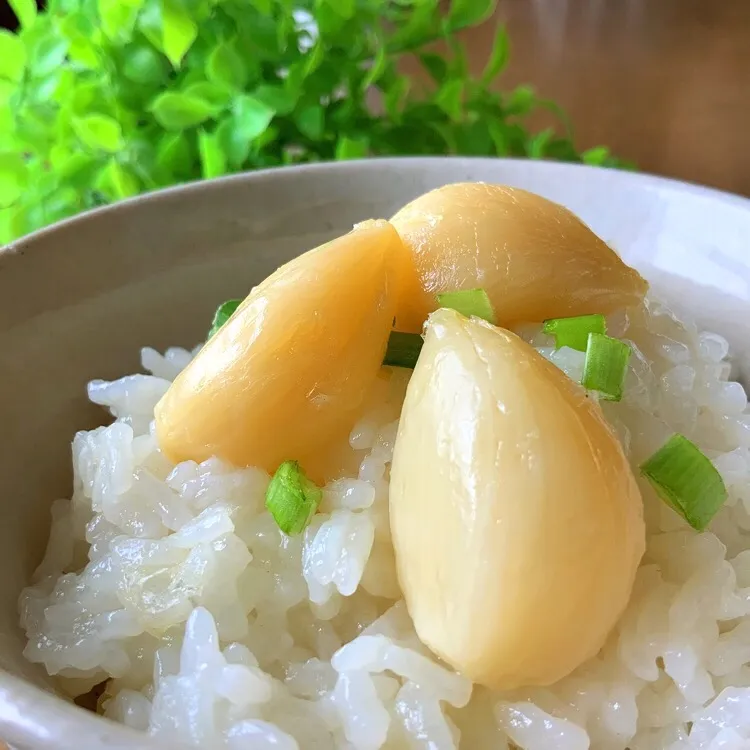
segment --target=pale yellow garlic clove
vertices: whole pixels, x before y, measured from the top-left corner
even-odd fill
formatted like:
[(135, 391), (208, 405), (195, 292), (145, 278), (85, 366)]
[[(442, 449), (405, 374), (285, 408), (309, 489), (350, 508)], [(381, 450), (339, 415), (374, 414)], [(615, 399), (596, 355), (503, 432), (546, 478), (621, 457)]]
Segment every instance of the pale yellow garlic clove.
[(513, 333), (444, 309), (429, 316), (425, 344), (407, 390), (391, 471), (390, 520), (400, 583), (419, 636), (436, 654), (477, 683), (500, 689), (551, 684), (598, 652), (628, 601), (645, 544), (641, 496), (624, 454), (600, 411), (579, 386)]
[(350, 233), (290, 261), (253, 290), (227, 323), (214, 335), (176, 380), (156, 407), (156, 429), (163, 452), (174, 461), (206, 459), (214, 455), (240, 466), (251, 465), (274, 471), (284, 460), (299, 460), (309, 475), (320, 481), (327, 473), (322, 465), (327, 447), (351, 428), (379, 371), (395, 312), (396, 302), (408, 255), (393, 227), (384, 220), (363, 223)]
[(457, 183), (429, 192), (406, 205), (391, 220), (412, 254), (416, 272), (411, 285), (400, 302), (397, 327), (403, 330), (420, 331), (427, 314), (437, 308), (435, 295), (440, 292), (483, 287), (493, 303), (497, 324), (505, 324), (592, 313), (605, 313), (637, 303), (647, 290), (647, 282), (569, 210), (538, 195), (512, 187), (479, 183)]

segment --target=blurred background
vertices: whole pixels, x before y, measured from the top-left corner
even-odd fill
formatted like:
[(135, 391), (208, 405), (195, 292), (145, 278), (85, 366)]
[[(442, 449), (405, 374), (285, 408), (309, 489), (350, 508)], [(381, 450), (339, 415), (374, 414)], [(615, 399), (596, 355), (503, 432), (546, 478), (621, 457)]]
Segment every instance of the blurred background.
[[(570, 115), (580, 149), (604, 142), (617, 155), (636, 163), (641, 170), (706, 184), (750, 196), (750, 0), (500, 0), (492, 20), (466, 33), (472, 66), (479, 71), (490, 50), (496, 23), (506, 23), (513, 50), (505, 83), (532, 83), (542, 95), (556, 100)], [(0, 20), (4, 28), (16, 28), (16, 19), (6, 0), (0, 0)]]
[[(541, 94), (555, 99), (570, 115), (579, 148), (603, 142), (620, 157), (634, 161), (641, 170), (715, 186), (750, 196), (750, 2), (746, 0), (500, 0), (494, 19), (506, 22), (513, 49), (506, 78), (510, 82), (530, 81)], [(492, 30), (486, 26), (473, 31), (472, 49), (480, 59), (491, 41)]]
[[(0, 153), (0, 210), (0, 243), (91, 206), (180, 181), (281, 164), (365, 156), (450, 153), (563, 159), (607, 166), (625, 166), (750, 196), (750, 0), (399, 0), (300, 0), (287, 6), (278, 0), (52, 0), (46, 13), (36, 13), (34, 0), (0, 0), (0, 20), (4, 29), (16, 30), (18, 13), (26, 18), (19, 44), (0, 35), (0, 94), (0, 138), (9, 133)], [(358, 96), (341, 95), (348, 88)]]

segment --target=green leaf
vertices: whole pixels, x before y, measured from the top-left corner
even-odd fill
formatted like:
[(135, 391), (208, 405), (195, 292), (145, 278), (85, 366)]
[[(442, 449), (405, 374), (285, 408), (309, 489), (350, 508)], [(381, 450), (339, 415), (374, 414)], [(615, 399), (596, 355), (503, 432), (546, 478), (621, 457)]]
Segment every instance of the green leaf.
[(569, 140), (565, 138), (559, 138), (555, 137), (546, 144), (545, 151), (545, 158), (567, 161), (572, 161), (577, 162), (581, 160), (578, 153), (575, 148), (574, 144)]
[(507, 65), (510, 53), (510, 45), (508, 35), (505, 27), (501, 25), (497, 29), (489, 59), (482, 74), (481, 80), (484, 85), (491, 83), (499, 73), (503, 71)]
[(447, 64), (443, 56), (432, 53), (423, 53), (419, 58), (422, 65), (436, 83), (441, 84), (444, 82), (447, 76)]
[(494, 145), (495, 155), (500, 156), (507, 156), (510, 152), (509, 143), (507, 135), (507, 129), (505, 125), (498, 121), (488, 121), (488, 128), (489, 134)]
[(79, 83), (74, 90), (67, 104), (71, 112), (84, 116), (92, 110), (101, 112), (110, 110), (111, 100), (109, 93), (105, 87), (106, 81), (99, 80), (98, 78), (93, 78), (88, 81)]
[(100, 59), (97, 48), (92, 44), (85, 41), (71, 42), (68, 49), (68, 56), (71, 62), (77, 63), (81, 66), (94, 69), (100, 66)]
[(452, 0), (447, 22), (449, 30), (456, 30), (480, 24), (490, 18), (494, 12), (497, 0)]
[(535, 159), (540, 159), (544, 158), (548, 144), (554, 136), (554, 131), (550, 128), (548, 128), (531, 137), (526, 147), (528, 158)]
[(279, 43), (279, 22), (274, 17), (255, 14), (251, 14), (244, 10), (241, 14), (239, 24), (242, 28), (242, 32), (239, 36), (240, 51), (245, 53), (246, 61), (263, 60), (278, 63), (283, 51)]
[(123, 74), (129, 80), (142, 85), (152, 85), (161, 83), (167, 76), (166, 63), (163, 57), (152, 47), (146, 44), (139, 44), (126, 47), (125, 59), (123, 67)]
[(437, 133), (441, 142), (436, 153), (443, 154), (455, 154), (459, 151), (454, 131), (455, 127), (451, 124), (444, 122), (430, 122), (430, 130)]
[(279, 135), (279, 129), (271, 125), (255, 139), (254, 146), (257, 151), (262, 151), (267, 146), (275, 142)]
[(582, 161), (586, 164), (594, 166), (606, 165), (611, 156), (608, 148), (603, 146), (597, 146), (582, 153)]
[(238, 113), (234, 113), (219, 124), (216, 135), (225, 154), (229, 166), (234, 169), (239, 169), (245, 164), (249, 157), (252, 148), (256, 153), (264, 147), (277, 139), (279, 135), (278, 129), (270, 125), (264, 130), (256, 135), (257, 127), (251, 119), (245, 122), (244, 113), (241, 108)]
[(221, 145), (226, 157), (228, 164), (234, 169), (238, 169), (242, 167), (249, 156), (251, 145), (250, 139), (244, 137), (238, 123), (233, 115), (220, 123), (215, 132), (216, 137)]
[(138, 133), (130, 133), (120, 158), (121, 163), (128, 165), (142, 185), (144, 189), (152, 190), (160, 186), (160, 182), (157, 176), (157, 169), (156, 160), (157, 154), (155, 144)]
[(66, 39), (70, 42), (74, 42), (84, 39), (101, 43), (101, 34), (98, 29), (99, 21), (95, 13), (92, 17), (79, 10), (70, 12), (62, 16), (55, 18), (55, 23), (57, 31)]
[(198, 33), (197, 25), (186, 8), (177, 0), (161, 0), (163, 47), (165, 54), (175, 68), (179, 68), (183, 58), (194, 42)]
[(180, 130), (198, 125), (214, 115), (215, 109), (211, 103), (197, 97), (167, 91), (157, 96), (149, 108), (158, 123), (167, 130)]
[(321, 1), (316, 4), (315, 15), (315, 19), (321, 36), (327, 38), (333, 38), (338, 36), (344, 28), (347, 19), (338, 12), (335, 9), (329, 2)]
[(350, 138), (346, 136), (341, 136), (337, 142), (335, 156), (336, 160), (347, 160), (364, 158), (368, 155), (369, 143), (368, 139), (363, 137), (354, 138)]
[(21, 80), (26, 64), (26, 50), (24, 44), (18, 36), (6, 30), (0, 30), (0, 77), (12, 81), (17, 82)]
[(296, 124), (302, 134), (313, 141), (317, 141), (322, 137), (324, 129), (324, 112), (322, 106), (318, 105), (312, 105), (304, 108), (297, 112), (295, 119)]
[(567, 114), (557, 103), (550, 100), (541, 98), (536, 100), (535, 105), (542, 108), (554, 114), (562, 126), (567, 136), (572, 135), (572, 124)]
[(137, 195), (140, 191), (140, 185), (135, 175), (120, 164), (114, 159), (110, 159), (99, 175), (96, 186), (109, 200), (118, 200)]
[(10, 111), (7, 106), (12, 95), (16, 93), (17, 87), (13, 82), (6, 80), (0, 78), (0, 111), (10, 114)]
[(253, 140), (262, 134), (269, 125), (275, 114), (274, 110), (261, 100), (251, 95), (242, 95), (235, 100), (233, 114), (238, 134), (246, 140)]
[(365, 91), (378, 81), (387, 69), (388, 59), (384, 46), (381, 43), (378, 47), (376, 55), (372, 62), (370, 67), (361, 84), (361, 89)]
[(53, 101), (66, 100), (75, 84), (70, 70), (62, 67), (43, 77), (31, 77), (24, 82), (24, 100), (26, 105), (48, 109)]
[(516, 88), (511, 94), (506, 103), (506, 110), (508, 114), (517, 115), (524, 115), (529, 113), (535, 107), (537, 100), (535, 91), (531, 86), (521, 85)]
[(101, 161), (90, 153), (77, 151), (72, 153), (66, 153), (55, 160), (54, 165), (61, 182), (77, 189), (84, 190), (89, 189), (94, 180), (94, 174), (101, 165)]
[(298, 28), (293, 15), (277, 15), (276, 34), (276, 42), (279, 53), (284, 54), (291, 48), (295, 49), (294, 56), (299, 49), (300, 38), (298, 35)]
[(461, 79), (454, 79), (446, 82), (441, 88), (435, 96), (434, 102), (453, 120), (457, 121), (461, 119), (463, 112), (463, 105), (464, 83)]
[(434, 40), (439, 35), (440, 27), (439, 20), (442, 16), (438, 6), (438, 0), (421, 0), (416, 7), (412, 7), (408, 13), (406, 22), (394, 31), (387, 43), (387, 48), (393, 52), (400, 52), (415, 49), (426, 42)]
[(0, 207), (5, 208), (16, 202), (21, 196), (27, 184), (28, 173), (26, 165), (22, 156), (18, 153), (0, 152)]
[(189, 140), (183, 132), (165, 134), (158, 143), (156, 151), (156, 163), (158, 168), (174, 180), (190, 178), (193, 161)]
[(405, 76), (399, 76), (388, 89), (384, 95), (384, 106), (389, 117), (398, 122), (400, 122), (403, 103), (409, 92), (410, 86), (410, 79)]
[(284, 88), (291, 94), (297, 97), (301, 96), (303, 89), (306, 73), (307, 60), (303, 58), (291, 65), (285, 78), (283, 84)]
[(66, 66), (59, 69), (54, 76), (54, 84), (49, 91), (49, 96), (58, 104), (69, 101), (72, 94), (75, 89), (80, 72), (76, 73), (71, 67)]
[(458, 128), (455, 135), (456, 139), (456, 148), (458, 154), (470, 156), (482, 156), (493, 153), (494, 147), (494, 140), (491, 136), (488, 124), (486, 120), (478, 120), (471, 123), (465, 124)]
[(51, 219), (46, 210), (44, 202), (41, 201), (23, 206), (19, 206), (14, 212), (12, 222), (12, 226), (15, 236), (22, 236), (38, 229), (49, 223)]
[(355, 12), (356, 6), (355, 0), (324, 0), (325, 4), (329, 6), (336, 13), (344, 19), (349, 19), (353, 17)]
[(56, 192), (49, 200), (46, 207), (49, 221), (56, 222), (71, 216), (83, 209), (82, 202), (79, 193), (71, 187), (64, 186), (59, 188)]
[(0, 248), (1, 248), (12, 241), (18, 236), (14, 230), (14, 219), (17, 209), (8, 208), (10, 209), (0, 209)]
[(280, 86), (262, 85), (251, 92), (253, 96), (273, 110), (277, 115), (286, 115), (292, 112), (297, 104), (298, 98), (296, 93)]
[(162, 28), (162, 11), (161, 4), (156, 0), (148, 0), (143, 7), (141, 12), (138, 17), (137, 26), (141, 32), (151, 44), (155, 48), (161, 52), (164, 52), (164, 48)]
[(209, 103), (213, 106), (215, 113), (219, 112), (229, 105), (233, 95), (232, 90), (222, 84), (212, 82), (205, 81), (192, 84), (185, 88), (183, 92), (187, 96), (199, 98)]
[(98, 42), (101, 35), (89, 18), (81, 12), (76, 12), (57, 19), (57, 30), (68, 43), (67, 55), (71, 61), (89, 68), (98, 68), (100, 61), (100, 47)]
[(102, 114), (93, 114), (83, 117), (74, 117), (71, 122), (74, 130), (81, 142), (88, 148), (114, 152), (121, 150), (124, 144), (120, 124), (112, 118)]
[(209, 55), (206, 64), (206, 76), (211, 81), (235, 88), (240, 89), (244, 87), (248, 79), (248, 71), (244, 60), (237, 52), (233, 44), (223, 41), (217, 44)]
[[(61, 165), (69, 158), (71, 151), (69, 142), (54, 144), (48, 153), (49, 163), (56, 172)], [(91, 155), (81, 152), (80, 150), (76, 149), (73, 153), (86, 159), (91, 158)]]
[[(37, 14), (33, 0), (9, 0), (22, 22), (19, 36), (0, 30), (0, 153), (17, 156), (2, 176), (6, 196), (17, 194), (16, 166), (23, 164), (23, 191), (0, 221), (2, 237), (29, 231), (72, 213), (148, 189), (244, 169), (323, 160), (411, 154), (436, 155), (449, 154), (531, 156), (624, 167), (602, 147), (577, 152), (564, 113), (553, 103), (537, 97), (528, 85), (504, 94), (489, 87), (508, 59), (508, 41), (503, 29), (498, 29), (484, 71), (477, 77), (469, 67), (467, 51), (454, 30), (485, 18), (494, 0), (453, 0), (447, 14), (440, 0), (123, 0), (49, 0)], [(540, 108), (550, 110), (560, 135), (529, 133), (525, 117)], [(415, 56), (435, 83), (422, 87), (401, 73), (403, 53)], [(374, 86), (382, 96), (382, 102), (370, 102)], [(432, 45), (440, 41), (449, 51), (442, 55)], [(317, 22), (318, 34), (308, 27)]]
[(98, 0), (98, 11), (102, 29), (107, 37), (112, 40), (129, 39), (132, 32), (143, 0)]
[(317, 70), (325, 58), (325, 48), (322, 42), (318, 41), (313, 47), (306, 57), (306, 63), (304, 67), (304, 75), (305, 77), (309, 76)]
[(59, 37), (53, 28), (42, 29), (41, 20), (30, 29), (29, 38), (25, 35), (28, 56), (27, 58), (29, 71), (35, 76), (42, 77), (52, 74), (62, 65), (68, 52), (69, 42), (64, 38)]
[(15, 134), (18, 139), (18, 143), (24, 150), (37, 151), (43, 153), (52, 145), (57, 136), (56, 128), (50, 128), (48, 120), (40, 116), (31, 108), (16, 114), (16, 130)]
[(16, 16), (21, 26), (25, 28), (31, 26), (36, 19), (37, 13), (37, 8), (35, 0), (9, 0), (9, 4)]
[(447, 61), (447, 76), (464, 80), (471, 77), (468, 60), (468, 57), (465, 44), (453, 37), (449, 37), (447, 41), (451, 54)]
[(527, 148), (530, 137), (526, 129), (518, 123), (510, 123), (506, 125), (506, 134), (508, 138), (509, 148), (510, 155), (523, 157), (527, 156)]
[(210, 134), (204, 131), (199, 131), (198, 143), (202, 174), (203, 179), (209, 179), (220, 176), (226, 173), (226, 158), (218, 138), (215, 134)]

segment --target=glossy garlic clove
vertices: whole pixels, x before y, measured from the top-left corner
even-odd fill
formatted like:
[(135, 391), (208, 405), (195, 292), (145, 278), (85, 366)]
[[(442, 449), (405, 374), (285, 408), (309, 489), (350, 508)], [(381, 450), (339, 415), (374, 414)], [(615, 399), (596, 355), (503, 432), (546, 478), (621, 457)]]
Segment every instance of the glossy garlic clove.
[(351, 428), (381, 365), (394, 315), (403, 266), (408, 255), (393, 227), (385, 221), (363, 223), (348, 234), (307, 253), (284, 265), (255, 289), (176, 380), (156, 407), (156, 429), (163, 452), (174, 461), (191, 460), (200, 461), (215, 455), (238, 466), (253, 465), (273, 471), (285, 460), (299, 460), (313, 478), (321, 479), (317, 460), (328, 444)]
[(429, 317), (425, 343), (407, 391), (392, 463), (390, 494), (390, 520), (400, 584), (420, 639), (438, 655), (473, 681), (498, 689), (551, 684), (597, 653), (628, 601), (646, 541), (640, 493), (623, 452), (597, 406), (580, 387), (514, 334), (443, 308)]
[(646, 282), (569, 210), (540, 196), (516, 188), (480, 183), (461, 183), (446, 186), (423, 195), (405, 206), (391, 220), (412, 254), (417, 277), (400, 304), (397, 327), (418, 332), (428, 313), (437, 309), (435, 295), (440, 292), (481, 287), (487, 291), (494, 307), (497, 322), (501, 325), (592, 313), (605, 313), (637, 303), (648, 289)]

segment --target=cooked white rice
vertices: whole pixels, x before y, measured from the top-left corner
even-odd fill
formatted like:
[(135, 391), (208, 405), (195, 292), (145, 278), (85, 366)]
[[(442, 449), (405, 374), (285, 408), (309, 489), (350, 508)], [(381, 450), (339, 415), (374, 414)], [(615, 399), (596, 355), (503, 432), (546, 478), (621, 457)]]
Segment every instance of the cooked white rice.
[[(152, 373), (89, 384), (90, 400), (108, 407), (116, 419), (111, 425), (75, 435), (73, 445), (74, 497), (53, 503), (51, 540), (34, 582), (20, 597), (21, 622), (29, 638), (25, 655), (58, 677), (62, 690), (76, 696), (109, 679), (100, 706), (105, 715), (169, 742), (243, 750), (348, 749), (500, 750), (516, 746), (529, 750), (676, 750), (682, 748), (734, 750), (750, 747), (750, 419), (743, 386), (729, 381), (728, 346), (723, 338), (679, 321), (653, 300), (641, 313), (611, 317), (609, 331), (633, 343), (625, 400), (603, 406), (636, 469), (675, 430), (687, 435), (713, 460), (728, 485), (729, 500), (705, 534), (694, 532), (642, 482), (649, 541), (628, 609), (600, 655), (552, 687), (499, 694), (475, 686), (434, 659), (417, 638), (399, 593), (388, 521), (389, 464), (408, 372), (384, 369), (372, 395), (369, 412), (349, 435), (350, 472), (326, 486), (322, 508), (302, 537), (285, 538), (263, 507), (268, 475), (255, 468), (237, 470), (217, 459), (173, 465), (161, 454), (151, 424), (155, 404), (192, 355), (183, 349), (142, 350), (143, 367)], [(580, 377), (583, 354), (568, 349), (554, 350), (535, 325), (519, 332), (572, 377)]]

